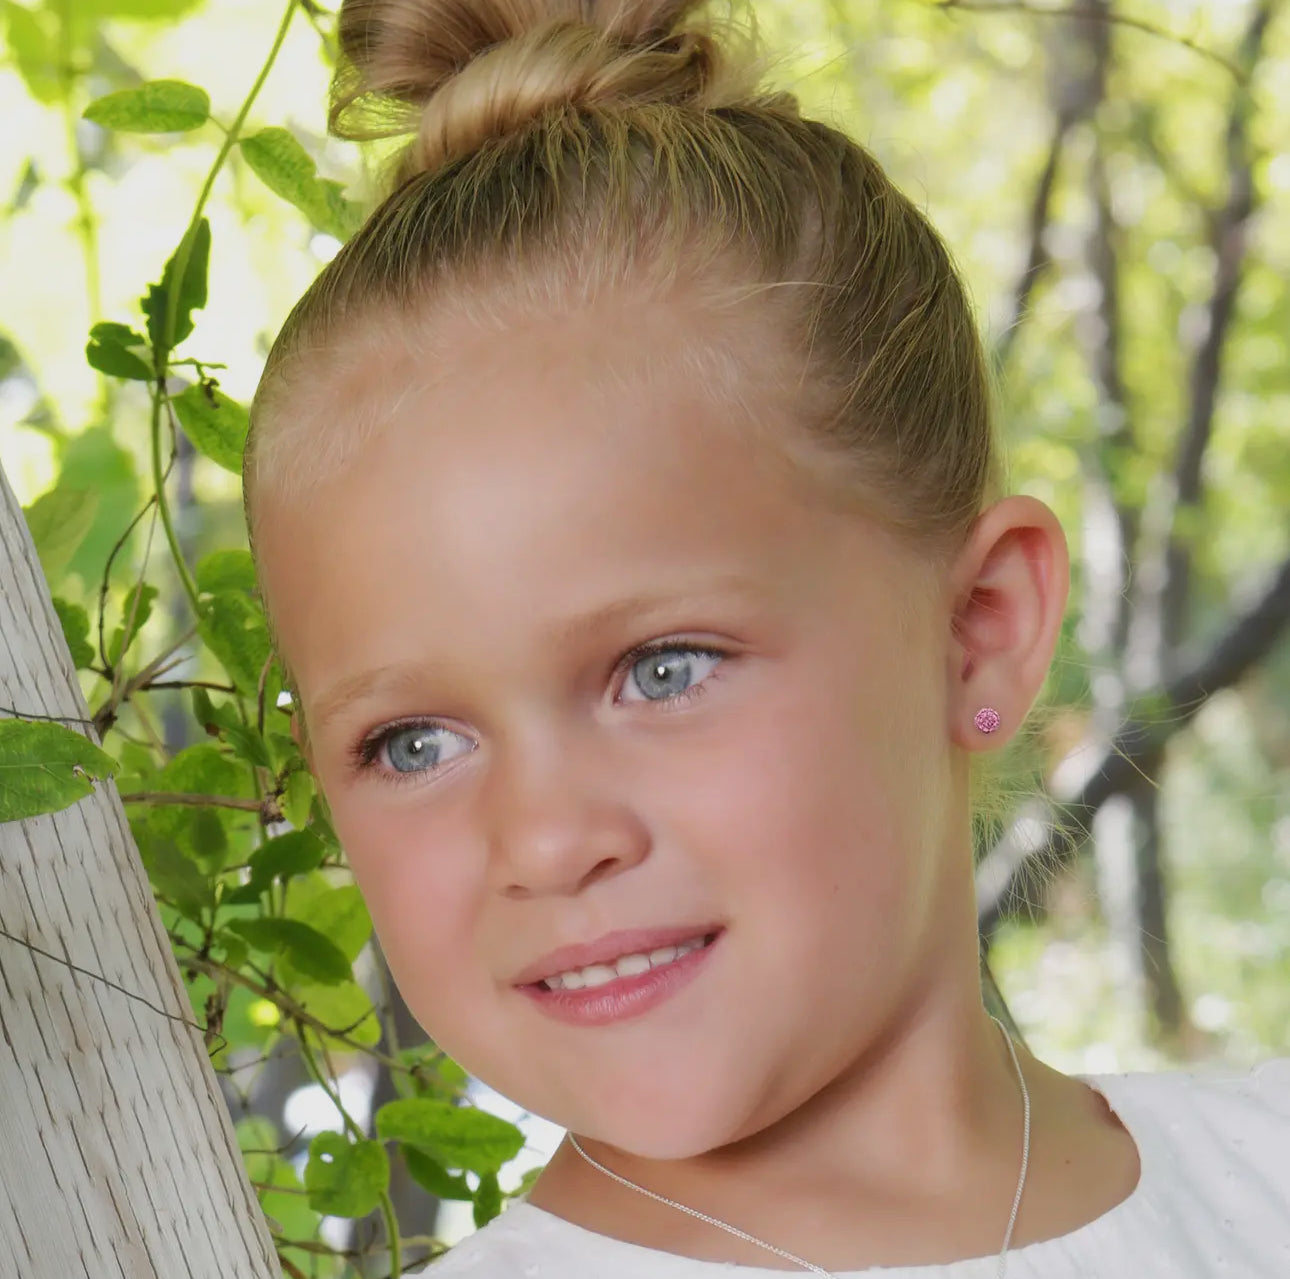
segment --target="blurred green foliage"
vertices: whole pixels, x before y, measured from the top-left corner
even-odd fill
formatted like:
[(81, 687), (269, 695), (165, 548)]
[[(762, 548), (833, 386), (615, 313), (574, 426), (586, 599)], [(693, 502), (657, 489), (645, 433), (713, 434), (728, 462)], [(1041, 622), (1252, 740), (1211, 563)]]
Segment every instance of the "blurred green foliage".
[[(1070, 615), (1035, 730), (1042, 775), (1060, 801), (1080, 760), (1098, 759), (1125, 726), (1156, 735), (1097, 812), (1077, 812), (1064, 858), (1029, 883), (1037, 919), (1008, 915), (991, 931), (990, 962), (1015, 1019), (1041, 1057), (1073, 1072), (1150, 1067), (1203, 1058), (1242, 1063), (1290, 1050), (1290, 668), (1277, 586), (1290, 552), (1290, 100), (1290, 19), (1255, 0), (1083, 4), (1076, 20), (1019, 4), (758, 0), (755, 13), (776, 60), (772, 78), (868, 145), (942, 230), (968, 279), (998, 376), (998, 409), (1014, 487), (1051, 503), (1069, 533), (1075, 570)], [(369, 1132), (344, 1111), (343, 1130), (292, 1148), (276, 1114), (240, 1116), (238, 1134), (289, 1274), (336, 1276), (355, 1272), (320, 1234), (323, 1216), (381, 1214), (394, 1235), (390, 1153), (429, 1194), (473, 1201), (476, 1222), (497, 1212), (513, 1139), (460, 1106), (461, 1074), (429, 1046), (399, 1047), (380, 982), (371, 979), (370, 924), (287, 727), (243, 531), (237, 473), (247, 402), (269, 342), (295, 298), (358, 222), (368, 197), (363, 157), (324, 135), (335, 16), (315, 3), (268, 6), (257, 0), (0, 0), (0, 228), (0, 454), (27, 516), (193, 1000), (232, 1092), (249, 1093), (256, 1068), (288, 1036), (322, 1087), (359, 1062), (376, 1066), (395, 1093)], [(68, 770), (54, 807), (77, 796), (66, 741), (32, 746), (41, 763)], [(1215, 675), (1210, 659), (1244, 635), (1244, 658)], [(210, 803), (161, 802), (197, 793)]]

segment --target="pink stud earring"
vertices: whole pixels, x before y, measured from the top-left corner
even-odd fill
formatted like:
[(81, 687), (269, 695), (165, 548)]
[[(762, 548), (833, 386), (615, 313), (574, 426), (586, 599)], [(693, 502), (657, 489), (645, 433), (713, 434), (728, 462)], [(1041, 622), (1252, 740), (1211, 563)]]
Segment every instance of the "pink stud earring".
[(975, 725), (982, 733), (989, 734), (997, 730), (1001, 722), (1001, 718), (998, 712), (991, 707), (984, 707), (976, 713), (974, 720)]

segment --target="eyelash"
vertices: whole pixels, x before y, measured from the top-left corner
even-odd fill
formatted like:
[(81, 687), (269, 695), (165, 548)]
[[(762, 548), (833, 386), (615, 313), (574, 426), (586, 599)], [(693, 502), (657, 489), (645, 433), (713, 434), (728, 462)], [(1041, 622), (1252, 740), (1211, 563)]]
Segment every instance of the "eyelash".
[[(416, 728), (431, 729), (444, 726), (435, 720), (411, 718), (393, 722), (358, 741), (348, 752), (353, 769), (359, 773), (373, 770), (379, 778), (394, 785), (408, 784), (437, 772), (440, 766), (414, 772), (404, 773), (378, 765), (377, 758), (383, 745), (399, 732)], [(633, 647), (620, 659), (615, 668), (629, 673), (634, 666), (646, 657), (666, 653), (726, 658), (729, 653), (711, 646), (677, 641), (649, 641)], [(706, 692), (708, 683), (719, 676), (720, 664), (706, 678), (673, 697), (647, 703), (665, 710), (671, 710), (695, 700)]]

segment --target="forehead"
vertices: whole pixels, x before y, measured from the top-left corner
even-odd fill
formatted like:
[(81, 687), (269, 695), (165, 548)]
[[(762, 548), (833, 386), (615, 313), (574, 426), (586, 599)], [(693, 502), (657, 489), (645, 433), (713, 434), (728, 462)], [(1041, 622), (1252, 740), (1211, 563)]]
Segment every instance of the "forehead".
[[(830, 517), (774, 440), (790, 428), (775, 380), (761, 375), (755, 360), (742, 367), (708, 335), (684, 330), (674, 311), (581, 314), (437, 346), (432, 375), (420, 376), (402, 360), (382, 392), (393, 408), (345, 469), (303, 501), (270, 504), (257, 539), (276, 628), (304, 697), (356, 670), (426, 654), (445, 656), (486, 644), (490, 660), (501, 662), (575, 617), (625, 596), (693, 593), (699, 583), (739, 577), (790, 590), (810, 568), (804, 548)], [(332, 408), (343, 419), (343, 396)]]
[[(558, 366), (585, 397), (603, 396), (605, 410), (670, 376), (711, 397), (720, 418), (761, 434), (767, 453), (793, 457), (799, 469), (820, 471), (824, 459), (803, 431), (782, 430), (787, 417), (803, 420), (820, 410), (803, 386), (802, 357), (793, 342), (795, 311), (790, 299), (730, 280), (727, 272), (706, 272), (684, 282), (630, 277), (602, 286), (572, 278), (567, 270), (548, 269), (470, 281), (445, 279), (433, 299), (415, 312), (382, 304), (339, 319), (323, 333), (304, 338), (274, 367), (257, 394), (247, 465), (253, 524), (264, 505), (304, 501), (350, 468), (392, 424), (409, 395), (423, 397), (505, 374), (525, 351), (540, 369)], [(771, 391), (791, 410), (771, 415), (767, 399)]]

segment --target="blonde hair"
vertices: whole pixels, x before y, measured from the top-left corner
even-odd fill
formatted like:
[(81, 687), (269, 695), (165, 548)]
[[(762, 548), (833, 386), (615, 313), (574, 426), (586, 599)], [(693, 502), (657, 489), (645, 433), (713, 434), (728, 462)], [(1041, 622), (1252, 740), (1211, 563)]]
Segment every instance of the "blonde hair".
[[(411, 136), (389, 170), (385, 199), (297, 303), (272, 347), (255, 399), (244, 465), (244, 502), (253, 546), (257, 503), (300, 494), (347, 464), (396, 407), (389, 397), (434, 380), (444, 333), (463, 322), (498, 334), (519, 314), (547, 316), (627, 294), (704, 308), (717, 319), (694, 344), (656, 356), (753, 422), (783, 436), (842, 496), (940, 559), (958, 548), (979, 513), (1002, 490), (1002, 464), (992, 424), (991, 381), (969, 302), (942, 239), (865, 148), (832, 126), (802, 117), (794, 97), (760, 88), (765, 57), (746, 28), (699, 19), (702, 0), (342, 0), (330, 122), (335, 133), (355, 139)], [(1024, 732), (1001, 761), (994, 755), (973, 758), (973, 813), (980, 830), (1006, 812), (1021, 787), (1004, 779), (1001, 767), (1038, 767)], [(767, 379), (779, 378), (797, 431), (785, 432), (763, 398)], [(633, 394), (628, 382), (605, 369), (600, 394)], [(286, 689), (295, 682), (277, 641)]]
[[(402, 345), (420, 374), (432, 377), (434, 361), (416, 353), (443, 315), (502, 316), (517, 309), (574, 306), (632, 287), (662, 300), (683, 288), (736, 322), (752, 308), (766, 317), (791, 358), (783, 370), (802, 433), (873, 514), (924, 545), (946, 550), (958, 544), (999, 484), (988, 371), (968, 299), (941, 238), (866, 149), (829, 124), (803, 118), (792, 95), (759, 89), (763, 66), (755, 41), (732, 25), (699, 20), (696, 0), (344, 0), (339, 15), (341, 62), (333, 84), (331, 127), (351, 139), (412, 135), (390, 172), (389, 194), (295, 306), (272, 348), (253, 408), (244, 475), (248, 527), (262, 491), (300, 491), (353, 456), (387, 411), (378, 394), (329, 433), (305, 406), (310, 386), (396, 381), (372, 372), (373, 355)], [(755, 350), (736, 357), (704, 335), (723, 386), (738, 383), (738, 369), (776, 367)]]

